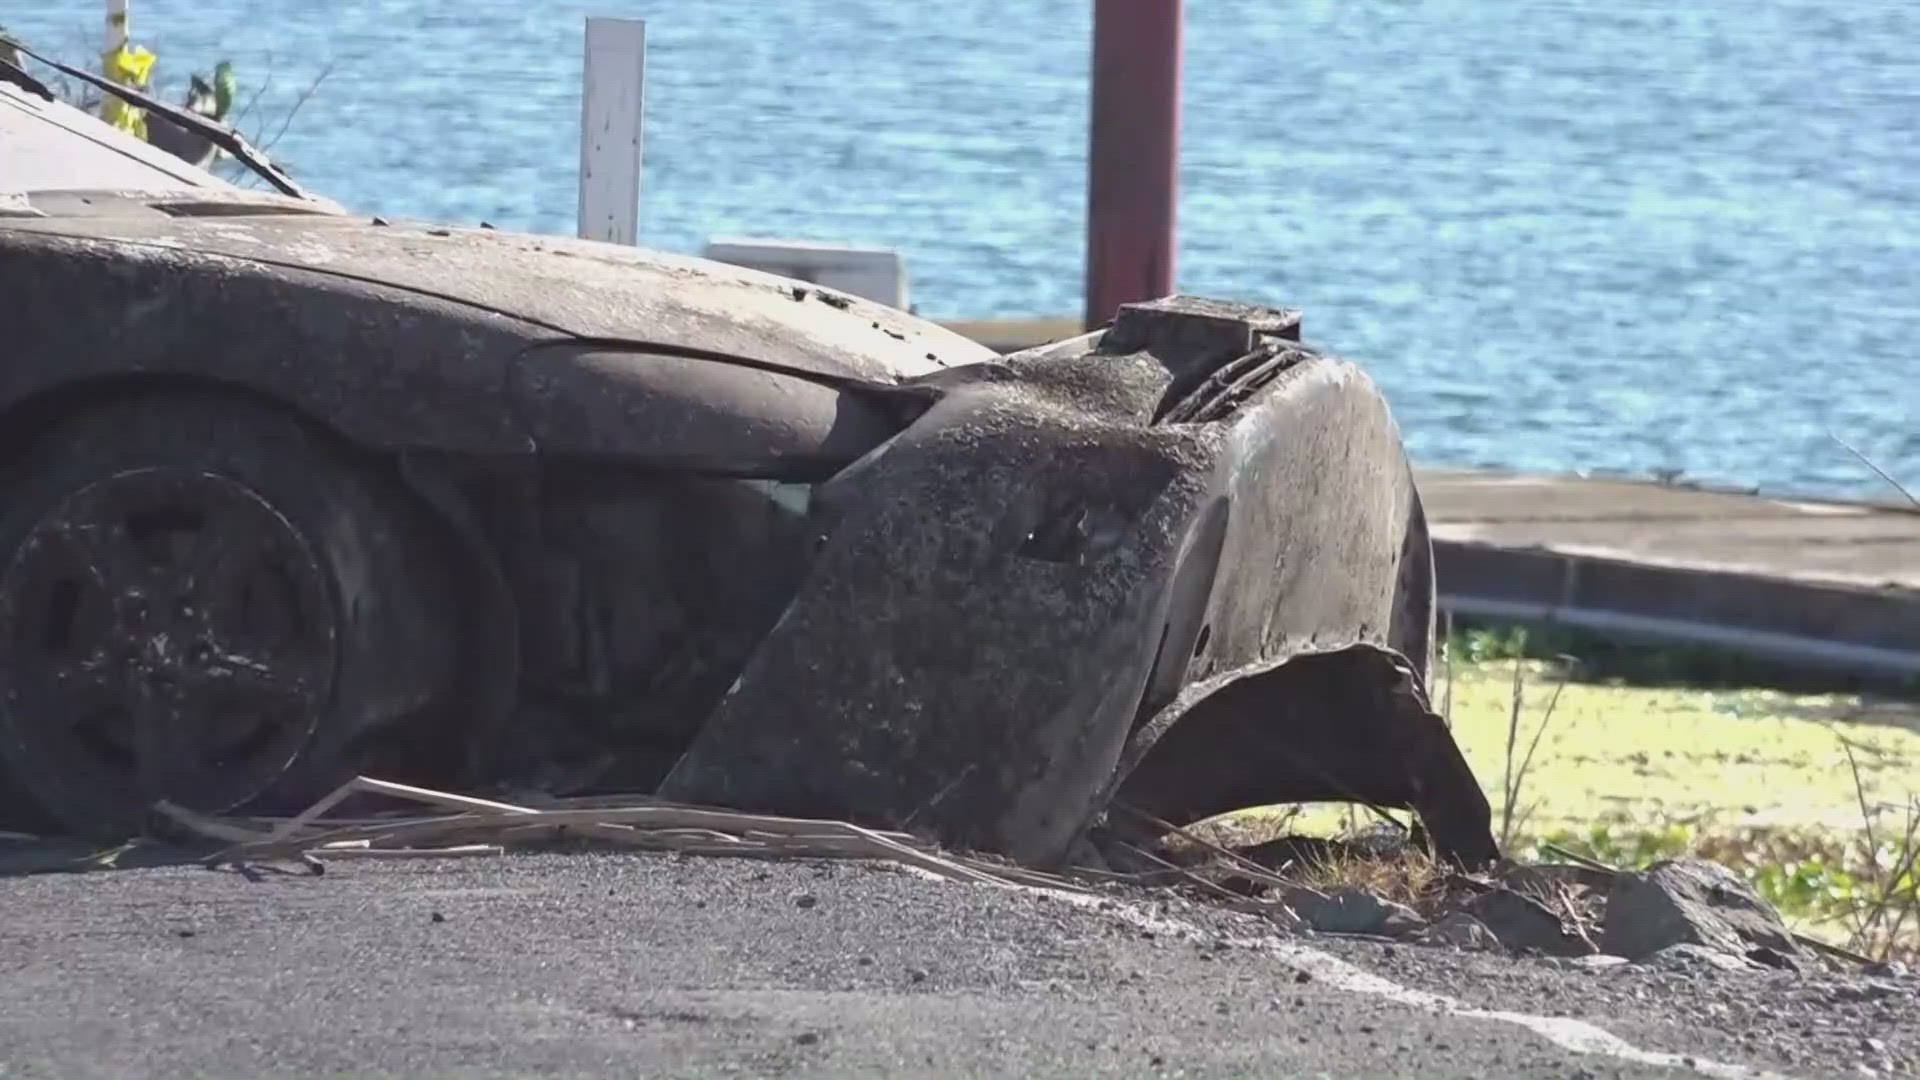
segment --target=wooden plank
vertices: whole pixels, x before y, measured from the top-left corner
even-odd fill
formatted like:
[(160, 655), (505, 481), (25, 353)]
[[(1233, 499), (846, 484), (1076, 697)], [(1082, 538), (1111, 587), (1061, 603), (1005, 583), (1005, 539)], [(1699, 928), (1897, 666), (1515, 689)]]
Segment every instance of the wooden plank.
[(1735, 571), (1787, 579), (1920, 590), (1920, 515), (1893, 505), (1786, 499), (1627, 481), (1423, 470), (1418, 479), (1436, 540), (1504, 548), (1533, 549), (1682, 568)]
[(638, 241), (638, 201), (642, 173), (645, 25), (641, 20), (589, 17), (586, 22), (579, 188), (578, 228), (581, 238), (631, 245)]

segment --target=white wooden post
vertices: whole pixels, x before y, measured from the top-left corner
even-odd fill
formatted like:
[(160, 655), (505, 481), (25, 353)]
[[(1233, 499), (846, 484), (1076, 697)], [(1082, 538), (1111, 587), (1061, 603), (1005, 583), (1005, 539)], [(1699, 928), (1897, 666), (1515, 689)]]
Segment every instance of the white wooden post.
[(639, 190), (641, 178), (644, 89), (645, 24), (641, 20), (589, 17), (586, 21), (578, 221), (579, 237), (632, 245), (637, 243)]
[(128, 40), (128, 0), (107, 0), (105, 53), (109, 55), (116, 53), (125, 46)]

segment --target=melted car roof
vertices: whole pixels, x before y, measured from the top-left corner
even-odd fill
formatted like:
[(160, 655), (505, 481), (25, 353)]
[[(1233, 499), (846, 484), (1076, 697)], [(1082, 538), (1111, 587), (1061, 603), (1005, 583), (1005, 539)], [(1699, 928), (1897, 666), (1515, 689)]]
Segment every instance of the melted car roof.
[[(787, 366), (821, 375), (886, 383), (995, 357), (988, 348), (922, 318), (839, 292), (701, 258), (564, 237), (403, 223), (347, 214), (324, 200), (297, 200), (239, 188), (64, 104), (45, 100), (15, 85), (0, 83), (0, 228), (99, 242), (187, 251), (382, 284), (503, 314), (567, 335), (698, 350)], [(9, 197), (24, 207), (24, 213), (5, 212)], [(223, 204), (219, 213), (205, 213), (207, 201)]]

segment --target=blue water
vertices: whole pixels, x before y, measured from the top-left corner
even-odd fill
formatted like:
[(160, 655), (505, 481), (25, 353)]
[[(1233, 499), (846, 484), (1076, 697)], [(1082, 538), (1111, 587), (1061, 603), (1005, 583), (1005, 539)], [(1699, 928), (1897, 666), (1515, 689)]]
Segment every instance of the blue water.
[[(1882, 495), (1886, 490), (1827, 435), (1837, 432), (1892, 472), (1920, 483), (1920, 1), (1901, 0), (1189, 0), (1180, 288), (1305, 308), (1309, 337), (1365, 364), (1385, 387), (1415, 454), (1423, 463), (1656, 473), (1785, 491)], [(306, 183), (360, 209), (552, 232), (573, 230), (582, 18), (589, 13), (645, 17), (650, 41), (642, 242), (692, 253), (714, 234), (746, 234), (894, 246), (905, 252), (919, 310), (936, 318), (1077, 314), (1081, 287), (1089, 5), (1083, 0), (465, 0), (133, 0), (136, 37), (156, 50), (170, 95), (190, 70), (230, 57), (247, 83), (274, 76), (242, 128), (269, 138), (320, 71), (330, 70), (273, 147)], [(96, 47), (98, 0), (0, 0), (0, 22), (78, 58)]]

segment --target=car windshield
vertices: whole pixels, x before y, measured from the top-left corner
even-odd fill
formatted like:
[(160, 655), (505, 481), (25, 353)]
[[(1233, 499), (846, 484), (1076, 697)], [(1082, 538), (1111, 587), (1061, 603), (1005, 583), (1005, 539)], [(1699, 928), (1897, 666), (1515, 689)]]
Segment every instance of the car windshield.
[[(0, 34), (0, 84), (19, 107), (14, 118), (24, 136), (38, 119), (61, 132), (39, 134), (51, 143), (52, 152), (42, 167), (57, 174), (74, 173), (70, 158), (77, 153), (85, 163), (106, 164), (124, 174), (130, 168), (161, 186), (144, 190), (170, 191), (185, 188), (237, 190), (204, 170), (176, 165), (167, 155), (75, 108), (60, 104), (48, 87), (19, 65), (25, 56), (147, 112), (152, 120), (165, 122), (203, 138), (287, 196), (308, 202), (312, 199), (284, 172), (233, 130), (139, 91), (37, 53), (17, 40)], [(36, 160), (36, 154), (15, 154), (0, 127), (0, 150), (7, 150), (0, 163), (10, 156)], [(16, 200), (22, 190), (56, 190), (24, 187), (10, 194)], [(114, 161), (101, 156), (102, 152), (130, 161)], [(0, 195), (9, 191), (0, 185)], [(30, 149), (23, 138), (22, 149)]]
[(53, 191), (100, 191), (178, 192), (232, 187), (224, 181), (59, 101), (51, 101), (17, 84), (0, 81), (0, 194), (20, 196)]

